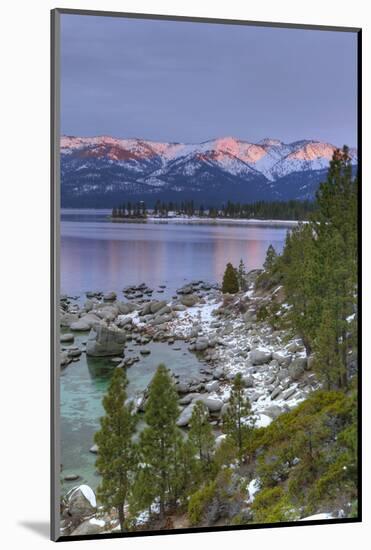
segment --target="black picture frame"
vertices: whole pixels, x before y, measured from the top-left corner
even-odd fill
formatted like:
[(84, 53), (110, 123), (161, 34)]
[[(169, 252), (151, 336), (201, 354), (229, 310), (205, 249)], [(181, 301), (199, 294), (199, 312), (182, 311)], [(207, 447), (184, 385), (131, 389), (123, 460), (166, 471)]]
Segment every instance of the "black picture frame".
[(60, 441), (59, 422), (59, 320), (58, 315), (59, 293), (59, 252), (60, 180), (59, 169), (60, 155), (59, 150), (60, 128), (60, 18), (62, 14), (133, 19), (145, 19), (165, 21), (179, 21), (197, 23), (209, 23), (217, 25), (230, 25), (311, 30), (355, 33), (357, 37), (357, 135), (359, 192), (358, 211), (358, 234), (360, 251), (358, 270), (358, 305), (359, 320), (358, 343), (358, 360), (361, 367), (362, 361), (362, 236), (361, 228), (362, 224), (362, 29), (355, 27), (328, 26), (324, 25), (282, 23), (227, 19), (137, 13), (58, 8), (51, 10), (51, 178), (51, 235), (50, 239), (51, 269), (51, 391), (50, 395), (51, 406), (50, 410), (51, 424), (50, 436), (51, 444), (51, 499), (50, 503), (51, 517), (51, 540), (58, 542), (82, 540), (120, 538), (178, 534), (229, 531), (248, 531), (252, 529), (270, 529), (286, 527), (301, 527), (311, 525), (323, 525), (357, 523), (362, 522), (362, 368), (359, 368), (358, 381), (358, 498), (359, 504), (357, 517), (333, 519), (301, 521), (291, 521), (276, 523), (194, 528), (102, 534), (97, 535), (59, 536), (59, 468)]

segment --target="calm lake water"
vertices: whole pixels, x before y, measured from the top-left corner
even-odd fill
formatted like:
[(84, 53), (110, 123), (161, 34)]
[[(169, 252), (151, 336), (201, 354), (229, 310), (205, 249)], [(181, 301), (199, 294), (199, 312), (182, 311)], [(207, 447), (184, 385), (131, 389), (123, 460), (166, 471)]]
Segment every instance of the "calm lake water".
[(110, 212), (106, 210), (84, 211), (62, 210), (61, 237), (61, 292), (72, 295), (79, 295), (89, 290), (113, 291), (120, 292), (126, 286), (143, 282), (155, 290), (163, 283), (167, 286), (166, 292), (170, 295), (187, 281), (201, 279), (211, 282), (221, 281), (227, 261), (237, 265), (242, 258), (248, 270), (261, 267), (264, 260), (267, 247), (272, 244), (279, 253), (282, 249), (287, 229), (281, 226), (202, 225), (166, 223), (113, 223), (106, 219)]
[[(83, 302), (86, 290), (116, 291), (120, 298), (124, 299), (121, 291), (126, 286), (143, 282), (155, 290), (153, 298), (170, 297), (177, 288), (194, 279), (202, 279), (209, 282), (220, 282), (227, 262), (237, 265), (242, 258), (248, 270), (262, 267), (268, 245), (272, 243), (278, 252), (282, 250), (287, 228), (274, 226), (200, 225), (165, 223), (111, 223), (107, 218), (109, 211), (63, 210), (61, 226), (61, 293), (80, 297)], [(78, 362), (72, 363), (61, 372), (61, 438), (63, 475), (78, 473), (84, 482), (95, 488), (99, 481), (94, 465), (96, 456), (89, 451), (102, 414), (102, 399), (115, 367), (109, 358), (88, 358), (84, 352)], [(177, 374), (192, 376), (197, 375), (201, 364), (196, 356), (188, 351), (186, 344), (177, 342), (174, 346), (158, 343), (148, 344), (151, 354), (142, 358), (127, 371), (129, 382), (128, 395), (135, 395), (146, 387), (159, 363), (163, 362)], [(82, 347), (88, 335), (78, 333), (73, 344)], [(133, 344), (127, 346), (132, 352), (125, 350), (126, 356), (138, 355), (140, 349)], [(164, 283), (166, 287), (164, 294), (155, 294)], [(77, 482), (66, 482), (63, 492)]]

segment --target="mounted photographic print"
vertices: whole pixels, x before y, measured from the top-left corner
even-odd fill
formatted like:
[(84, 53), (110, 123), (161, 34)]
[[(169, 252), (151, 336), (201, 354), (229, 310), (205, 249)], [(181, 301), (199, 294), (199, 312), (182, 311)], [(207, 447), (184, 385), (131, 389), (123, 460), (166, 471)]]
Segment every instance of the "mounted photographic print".
[(359, 442), (360, 343), (358, 338), (360, 190), (360, 83), (361, 29), (57, 9), (52, 12), (52, 536), (53, 540), (69, 540), (361, 521)]

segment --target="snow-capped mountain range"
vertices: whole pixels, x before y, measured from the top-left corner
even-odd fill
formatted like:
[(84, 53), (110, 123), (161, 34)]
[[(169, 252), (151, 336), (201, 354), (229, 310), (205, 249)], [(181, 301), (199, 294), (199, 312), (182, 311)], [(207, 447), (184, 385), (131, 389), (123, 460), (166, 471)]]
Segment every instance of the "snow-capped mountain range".
[[(61, 166), (62, 206), (93, 206), (110, 207), (127, 200), (146, 200), (149, 204), (158, 200), (176, 200), (191, 199), (206, 205), (218, 205), (227, 200), (246, 202), (258, 200), (279, 200), (313, 198), (318, 185), (325, 177), (328, 166), (336, 147), (331, 144), (313, 140), (302, 140), (287, 144), (279, 140), (269, 138), (253, 143), (229, 137), (224, 137), (196, 144), (158, 142), (139, 139), (117, 139), (109, 136), (85, 137), (61, 136)], [(352, 163), (357, 165), (357, 151), (351, 148)]]

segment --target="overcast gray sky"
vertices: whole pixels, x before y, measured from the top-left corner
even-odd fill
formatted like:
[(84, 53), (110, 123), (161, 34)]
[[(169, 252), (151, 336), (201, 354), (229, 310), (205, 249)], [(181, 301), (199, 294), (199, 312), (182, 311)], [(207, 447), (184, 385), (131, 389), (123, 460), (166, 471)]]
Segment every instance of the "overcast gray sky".
[(63, 134), (83, 136), (110, 135), (117, 137), (135, 137), (164, 141), (198, 142), (221, 136), (231, 136), (256, 142), (265, 137), (279, 138), (286, 142), (302, 139), (324, 140), (340, 146), (344, 144), (355, 146), (357, 129), (356, 105), (357, 72), (356, 33), (305, 30), (150, 20), (143, 20), (63, 14), (61, 18), (61, 128)]

